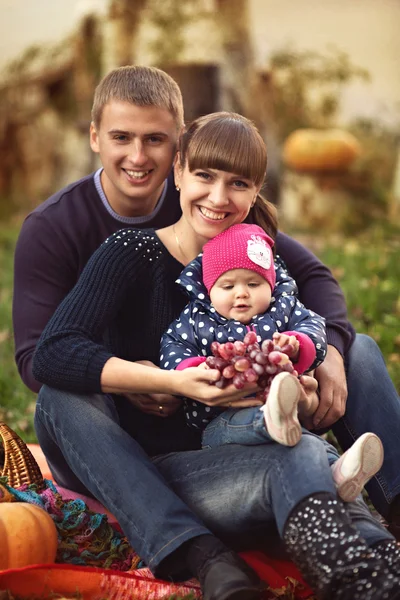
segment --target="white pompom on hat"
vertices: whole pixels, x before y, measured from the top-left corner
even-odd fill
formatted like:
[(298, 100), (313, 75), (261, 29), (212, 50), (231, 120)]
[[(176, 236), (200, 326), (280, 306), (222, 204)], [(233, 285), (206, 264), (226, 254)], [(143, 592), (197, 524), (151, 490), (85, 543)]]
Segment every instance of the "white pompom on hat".
[(232, 269), (248, 269), (261, 275), (269, 284), (273, 291), (276, 280), (272, 249), (274, 242), (265, 232), (262, 228), (256, 225), (244, 224), (237, 224), (224, 231), (206, 243), (203, 249), (202, 267), (203, 271), (203, 281), (209, 293), (219, 276)]

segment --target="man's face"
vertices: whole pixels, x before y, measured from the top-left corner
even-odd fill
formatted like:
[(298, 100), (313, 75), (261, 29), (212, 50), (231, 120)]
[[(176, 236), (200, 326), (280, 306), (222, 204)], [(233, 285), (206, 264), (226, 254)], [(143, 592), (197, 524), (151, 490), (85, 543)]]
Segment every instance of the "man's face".
[(123, 216), (145, 216), (153, 211), (162, 192), (165, 180), (171, 169), (177, 146), (179, 131), (173, 116), (168, 110), (152, 106), (141, 107), (124, 101), (113, 100), (104, 106), (99, 129), (92, 122), (90, 130), (90, 141), (92, 150), (99, 154), (104, 168), (101, 178), (102, 184), (109, 203), (115, 212)]

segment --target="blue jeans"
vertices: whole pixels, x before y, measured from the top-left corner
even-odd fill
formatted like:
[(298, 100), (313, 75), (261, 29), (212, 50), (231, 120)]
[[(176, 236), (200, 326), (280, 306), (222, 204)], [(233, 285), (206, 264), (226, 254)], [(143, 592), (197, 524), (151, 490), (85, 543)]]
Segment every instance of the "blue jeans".
[(387, 517), (390, 504), (396, 496), (400, 494), (400, 399), (386, 368), (381, 351), (373, 339), (366, 335), (358, 334), (353, 345), (346, 356), (346, 366), (348, 390), (348, 397), (345, 415), (331, 428), (343, 450), (347, 450), (359, 436), (368, 431), (372, 432), (379, 436), (384, 446), (384, 462), (380, 471), (366, 486), (371, 501), (380, 514)]
[[(264, 415), (258, 406), (239, 409), (228, 409), (219, 415), (209, 423), (203, 432), (202, 439), (202, 447), (205, 449), (211, 449), (228, 444), (239, 444), (245, 446), (250, 446), (264, 444), (273, 444), (277, 443), (270, 436), (265, 427)], [(337, 450), (325, 440), (316, 434), (302, 427), (302, 434), (317, 438), (319, 444), (322, 444), (325, 449), (330, 467), (339, 457)]]
[(251, 407), (239, 409), (227, 409), (212, 420), (203, 431), (202, 438), (202, 448), (212, 448), (227, 444), (257, 445), (268, 443), (275, 443), (267, 431), (264, 418), (264, 414), (259, 407)]
[[(118, 398), (107, 395), (77, 395), (43, 386), (39, 394), (35, 416), (36, 433), (56, 482), (60, 485), (95, 497), (115, 515), (132, 545), (154, 573), (163, 572), (162, 562), (186, 541), (201, 534), (213, 533), (227, 543), (243, 549), (246, 543), (262, 535), (267, 542), (272, 531), (281, 535), (292, 509), (306, 497), (319, 492), (336, 493), (324, 444), (316, 435), (305, 435), (297, 446), (291, 449), (278, 444), (251, 446), (228, 445), (212, 450), (195, 450), (170, 452), (149, 458), (137, 441), (120, 426), (117, 408)], [(356, 526), (369, 544), (393, 537), (372, 518), (362, 501), (347, 505)], [(149, 417), (132, 408), (131, 417), (144, 438), (154, 436), (153, 428), (144, 426)], [(158, 419), (162, 424), (164, 439), (170, 439), (169, 428), (174, 428), (173, 435), (179, 435), (179, 426), (171, 419)], [(189, 429), (182, 418), (181, 431), (183, 437)]]

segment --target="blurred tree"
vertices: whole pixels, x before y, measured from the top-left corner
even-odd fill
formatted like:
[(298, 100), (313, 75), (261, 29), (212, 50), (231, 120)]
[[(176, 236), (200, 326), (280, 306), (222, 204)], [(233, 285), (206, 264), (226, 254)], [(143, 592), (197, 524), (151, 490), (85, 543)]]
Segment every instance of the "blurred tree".
[(272, 81), (272, 106), (278, 135), (281, 141), (286, 138), (289, 133), (301, 127), (310, 127), (325, 128), (334, 126), (344, 86), (356, 79), (369, 80), (369, 72), (353, 64), (347, 53), (335, 48), (330, 48), (326, 54), (314, 51), (295, 51), (289, 48), (273, 53), (270, 60), (270, 69)]
[(107, 18), (111, 27), (113, 40), (109, 46), (113, 54), (111, 60), (104, 60), (104, 67), (106, 72), (116, 67), (135, 63), (134, 51), (135, 49), (135, 40), (142, 17), (142, 13), (147, 4), (147, 0), (111, 0)]

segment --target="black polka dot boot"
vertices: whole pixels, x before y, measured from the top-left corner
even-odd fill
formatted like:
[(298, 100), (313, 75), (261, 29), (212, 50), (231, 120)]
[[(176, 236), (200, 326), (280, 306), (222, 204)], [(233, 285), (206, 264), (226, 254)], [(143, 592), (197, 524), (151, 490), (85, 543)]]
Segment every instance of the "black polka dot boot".
[(288, 553), (320, 600), (400, 600), (400, 578), (391, 571), (383, 558), (379, 558), (360, 536), (352, 523), (341, 502), (328, 493), (320, 493), (305, 499), (293, 510), (285, 525), (283, 539)]
[(383, 560), (386, 564), (391, 572), (399, 576), (400, 576), (400, 544), (395, 540), (391, 541), (383, 541), (378, 543), (373, 546), (373, 550), (377, 557)]

